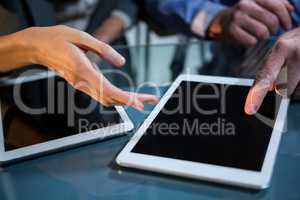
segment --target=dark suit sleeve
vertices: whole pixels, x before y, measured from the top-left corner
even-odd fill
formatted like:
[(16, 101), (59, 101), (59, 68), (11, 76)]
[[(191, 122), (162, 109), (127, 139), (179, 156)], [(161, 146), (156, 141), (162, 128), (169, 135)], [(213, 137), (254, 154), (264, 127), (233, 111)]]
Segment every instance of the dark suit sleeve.
[(11, 0), (0, 0), (0, 5), (4, 7), (4, 8), (9, 10), (10, 11), (16, 12), (14, 11), (16, 11), (15, 9), (16, 5), (15, 7), (16, 3), (16, 2), (15, 0), (9, 1)]

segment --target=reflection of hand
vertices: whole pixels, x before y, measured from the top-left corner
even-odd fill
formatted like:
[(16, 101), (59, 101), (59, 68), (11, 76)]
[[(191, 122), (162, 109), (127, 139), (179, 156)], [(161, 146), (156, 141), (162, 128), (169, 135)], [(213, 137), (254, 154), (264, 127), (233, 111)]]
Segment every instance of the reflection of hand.
[(220, 37), (225, 40), (229, 40), (229, 41), (244, 45), (255, 45), (259, 40), (263, 40), (269, 38), (272, 34), (276, 34), (281, 24), (285, 29), (292, 29), (292, 20), (290, 14), (293, 10), (293, 6), (286, 0), (240, 0), (234, 7), (221, 12), (213, 21), (213, 22), (209, 29), (209, 34), (213, 37)]
[[(144, 102), (153, 103), (158, 102), (157, 98), (151, 95), (130, 93), (121, 90), (114, 86), (103, 76), (101, 72), (96, 70), (85, 54), (86, 51), (92, 51), (96, 53), (105, 60), (111, 64), (120, 67), (125, 63), (125, 59), (112, 48), (108, 45), (98, 40), (86, 33), (64, 26), (56, 26), (52, 27), (46, 27), (44, 28), (36, 27), (23, 30), (12, 35), (12, 39), (18, 43), (17, 47), (25, 47), (31, 50), (22, 54), (30, 54), (23, 60), (29, 60), (30, 64), (38, 64), (46, 66), (55, 71), (64, 78), (75, 88), (87, 94), (105, 106), (118, 105), (128, 105), (136, 108), (142, 110)], [(16, 56), (18, 59), (22, 56)], [(14, 51), (18, 52), (18, 48)]]
[(123, 32), (125, 27), (125, 25), (123, 21), (120, 17), (116, 16), (111, 16), (111, 17), (104, 21), (104, 23), (97, 29), (93, 35), (94, 35), (97, 39), (109, 44), (113, 42), (114, 40), (118, 39)]
[(263, 66), (259, 72), (258, 72), (256, 81), (254, 85), (251, 89), (246, 100), (245, 111), (248, 114), (255, 114), (261, 105), (264, 98), (269, 90), (275, 88), (278, 93), (282, 95), (288, 95), (292, 94), (295, 90), (300, 80), (300, 28), (295, 29), (295, 30), (288, 32), (281, 37), (277, 42), (272, 49)]

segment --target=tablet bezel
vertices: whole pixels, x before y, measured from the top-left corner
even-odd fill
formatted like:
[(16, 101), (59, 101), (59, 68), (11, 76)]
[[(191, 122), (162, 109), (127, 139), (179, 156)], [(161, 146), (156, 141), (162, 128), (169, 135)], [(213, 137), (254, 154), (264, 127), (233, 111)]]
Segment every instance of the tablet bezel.
[(9, 151), (5, 151), (3, 130), (1, 108), (0, 109), (0, 164), (2, 164), (13, 161), (25, 158), (43, 154), (50, 152), (72, 147), (87, 143), (90, 143), (95, 141), (99, 141), (111, 137), (121, 135), (127, 132), (132, 130), (135, 126), (127, 114), (124, 108), (120, 106), (114, 106), (119, 114), (122, 121), (121, 123), (111, 126), (95, 130), (61, 138), (52, 140), (47, 142), (24, 147)]
[(226, 84), (231, 85), (251, 86), (254, 81), (250, 79), (228, 78), (213, 76), (191, 75), (181, 75), (174, 82), (162, 98), (160, 102), (154, 109), (115, 160), (121, 166), (146, 170), (185, 177), (210, 181), (255, 189), (264, 189), (268, 187), (270, 182), (273, 169), (280, 141), (286, 118), (289, 102), (289, 98), (283, 98), (280, 104), (277, 117), (275, 123), (262, 168), (260, 172), (253, 171), (234, 168), (194, 162), (175, 159), (157, 156), (148, 155), (130, 152), (141, 138), (147, 129), (175, 91), (182, 81), (188, 81), (206, 83)]

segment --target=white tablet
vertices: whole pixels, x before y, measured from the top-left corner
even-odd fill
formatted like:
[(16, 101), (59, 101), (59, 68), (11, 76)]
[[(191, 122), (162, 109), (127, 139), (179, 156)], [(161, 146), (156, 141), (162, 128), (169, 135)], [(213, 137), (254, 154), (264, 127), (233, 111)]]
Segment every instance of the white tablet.
[(269, 185), (288, 109), (289, 99), (279, 97), (276, 93), (270, 92), (265, 99), (263, 104), (257, 115), (249, 116), (244, 113), (244, 102), (253, 80), (192, 75), (182, 75), (171, 86), (162, 99), (119, 155), (115, 161), (121, 166), (146, 170), (185, 177), (257, 189), (267, 188)]
[[(7, 105), (3, 106), (4, 102), (0, 100), (0, 165), (26, 158), (76, 146), (101, 140), (120, 135), (132, 130), (134, 126), (123, 107), (118, 106), (114, 107), (106, 108), (96, 102), (86, 95), (79, 93), (74, 98), (74, 102), (66, 99), (65, 95), (60, 95), (64, 98), (59, 101), (55, 99), (56, 105), (54, 114), (48, 113), (46, 114), (28, 114), (22, 111), (18, 105)], [(22, 83), (21, 91), (33, 85), (42, 85), (46, 79), (40, 79)], [(64, 105), (66, 111), (62, 112), (56, 111), (57, 108), (62, 108)], [(78, 110), (87, 107), (91, 108), (79, 113)], [(55, 84), (65, 83), (65, 81), (57, 81)], [(66, 86), (66, 89), (74, 90), (70, 86)], [(56, 99), (58, 94), (51, 94)], [(6, 109), (2, 109), (4, 106)], [(66, 104), (62, 102), (67, 102)]]

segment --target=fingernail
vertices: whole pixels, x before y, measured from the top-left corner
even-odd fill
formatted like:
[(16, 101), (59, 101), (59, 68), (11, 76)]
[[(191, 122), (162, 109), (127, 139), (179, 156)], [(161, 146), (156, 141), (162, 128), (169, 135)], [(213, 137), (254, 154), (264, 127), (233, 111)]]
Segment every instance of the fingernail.
[(123, 66), (125, 64), (126, 60), (122, 55), (120, 58), (120, 65)]
[(136, 106), (135, 108), (140, 111), (143, 111), (144, 110), (144, 106)]
[(253, 106), (248, 106), (246, 109), (246, 113), (249, 115), (253, 115), (257, 113), (258, 109), (259, 108), (255, 105), (251, 105)]
[(125, 64), (126, 60), (125, 58), (116, 51), (112, 51), (111, 55), (110, 55), (112, 62), (119, 66), (123, 66)]
[(250, 41), (250, 45), (253, 46), (254, 46), (259, 42), (255, 39), (254, 39)]

